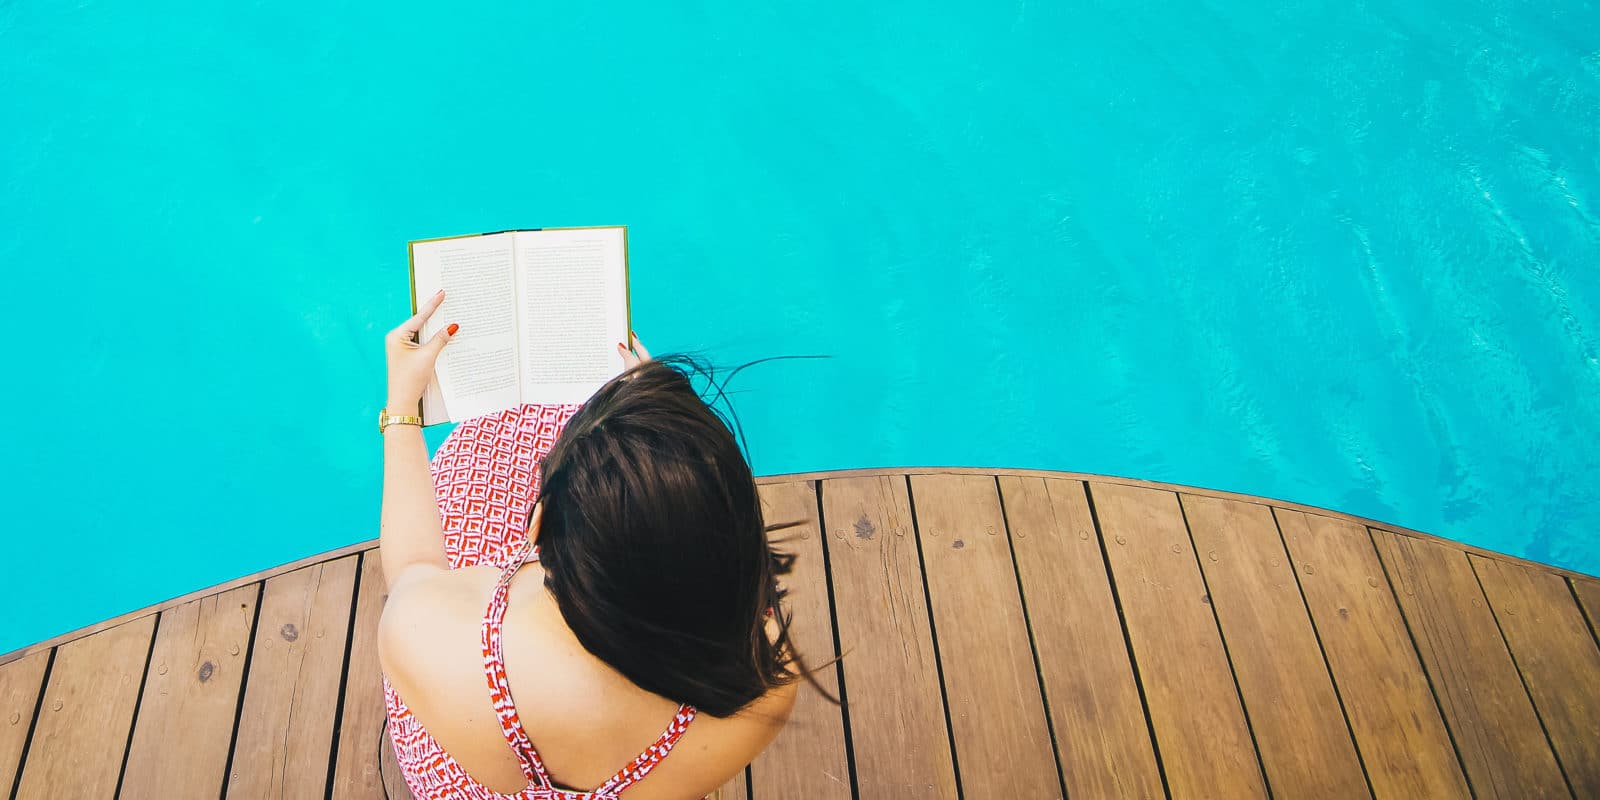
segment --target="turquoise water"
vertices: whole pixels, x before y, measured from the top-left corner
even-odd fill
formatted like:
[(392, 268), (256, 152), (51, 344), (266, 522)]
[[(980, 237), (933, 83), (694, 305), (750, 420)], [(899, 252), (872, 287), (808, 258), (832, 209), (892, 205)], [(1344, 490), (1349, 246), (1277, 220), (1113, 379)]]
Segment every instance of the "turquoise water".
[(1268, 495), (1365, 515), (1593, 573), (1600, 561), (1600, 18), (1592, 2), (1045, 3), (626, 4), (502, 5), (492, 12), (426, 3), (0, 3), (0, 257), (7, 287), (8, 413), (0, 651), (239, 575), (376, 535), (380, 450), (372, 420), (383, 397), (380, 334), (406, 313), (405, 240), (516, 226), (630, 224), (635, 325), (657, 351), (697, 349), (727, 363), (776, 354), (831, 354), (746, 372), (736, 395), (757, 472), (938, 464), (1053, 468), (1142, 477)]

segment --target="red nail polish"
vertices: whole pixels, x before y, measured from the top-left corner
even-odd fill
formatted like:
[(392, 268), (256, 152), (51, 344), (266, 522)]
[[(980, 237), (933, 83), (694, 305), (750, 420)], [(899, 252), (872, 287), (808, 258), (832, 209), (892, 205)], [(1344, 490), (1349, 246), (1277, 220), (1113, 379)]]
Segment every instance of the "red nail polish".
[(453, 336), (459, 328), (459, 324), (451, 323), (446, 330), (447, 335)]

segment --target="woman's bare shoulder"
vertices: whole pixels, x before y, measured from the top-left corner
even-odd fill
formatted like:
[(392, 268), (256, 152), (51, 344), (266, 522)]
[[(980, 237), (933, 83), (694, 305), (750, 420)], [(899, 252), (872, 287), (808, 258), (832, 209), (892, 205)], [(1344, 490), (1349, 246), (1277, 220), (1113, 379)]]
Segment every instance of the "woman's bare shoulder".
[[(671, 702), (643, 691), (583, 650), (561, 621), (552, 599), (542, 594), (537, 568), (531, 565), (512, 588), (504, 638), (507, 669), (522, 720), (554, 774), (580, 784), (601, 782), (645, 746), (671, 713)], [(477, 778), (498, 791), (514, 790), (520, 785), (515, 761), (501, 738), (482, 675), (481, 622), (499, 573), (489, 568), (473, 568), (426, 576), (400, 588), (386, 603), (379, 633), (380, 656), (386, 676), (427, 730)], [(792, 711), (800, 680), (773, 689), (728, 718), (699, 714), (669, 758), (629, 793), (643, 800), (710, 792), (741, 770), (778, 735)]]
[(475, 574), (477, 569), (437, 571), (412, 577), (390, 589), (385, 599), (378, 629), (378, 645), (381, 667), (395, 689), (437, 685), (440, 677), (460, 670), (467, 660), (477, 660), (482, 648), (475, 640), (473, 619), (482, 617), (493, 576)]
[(498, 792), (515, 792), (525, 783), (512, 752), (504, 742), (485, 681), (481, 641), (481, 623), (499, 571), (476, 567), (431, 574), (408, 582), (388, 597), (380, 622), (378, 640), (380, 660), (385, 677), (426, 731), (476, 779)]

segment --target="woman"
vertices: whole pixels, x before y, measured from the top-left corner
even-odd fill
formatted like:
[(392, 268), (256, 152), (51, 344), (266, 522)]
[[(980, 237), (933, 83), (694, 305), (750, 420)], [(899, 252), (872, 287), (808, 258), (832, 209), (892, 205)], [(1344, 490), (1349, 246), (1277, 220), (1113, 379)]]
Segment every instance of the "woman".
[[(753, 478), (733, 436), (675, 364), (652, 361), (635, 336), (631, 348), (618, 344), (629, 368), (579, 408), (527, 406), (467, 421), (450, 434), (430, 463), (418, 425), (386, 425), (380, 550), (389, 592), (378, 633), (392, 740), (400, 769), (416, 798), (614, 798), (660, 800), (707, 795), (743, 769), (779, 732), (792, 706), (801, 670), (787, 650), (787, 617), (768, 611), (778, 605), (775, 571)], [(390, 413), (412, 414), (456, 325), (420, 345), (412, 340), (443, 299), (442, 291), (387, 337)]]

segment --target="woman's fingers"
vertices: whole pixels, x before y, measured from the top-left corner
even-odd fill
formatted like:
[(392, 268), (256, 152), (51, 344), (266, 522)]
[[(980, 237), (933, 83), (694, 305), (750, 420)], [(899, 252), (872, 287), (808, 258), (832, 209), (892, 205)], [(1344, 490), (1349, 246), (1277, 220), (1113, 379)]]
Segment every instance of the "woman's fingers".
[(432, 357), (436, 358), (459, 328), (459, 325), (453, 323), (436, 332), (424, 347)]
[(629, 344), (617, 343), (618, 350), (623, 360), (625, 369), (631, 369), (646, 361), (651, 359), (650, 353), (643, 346), (636, 333), (630, 331)]
[(421, 305), (416, 313), (390, 333), (400, 338), (409, 339), (414, 337), (444, 300), (445, 292), (441, 289)]

